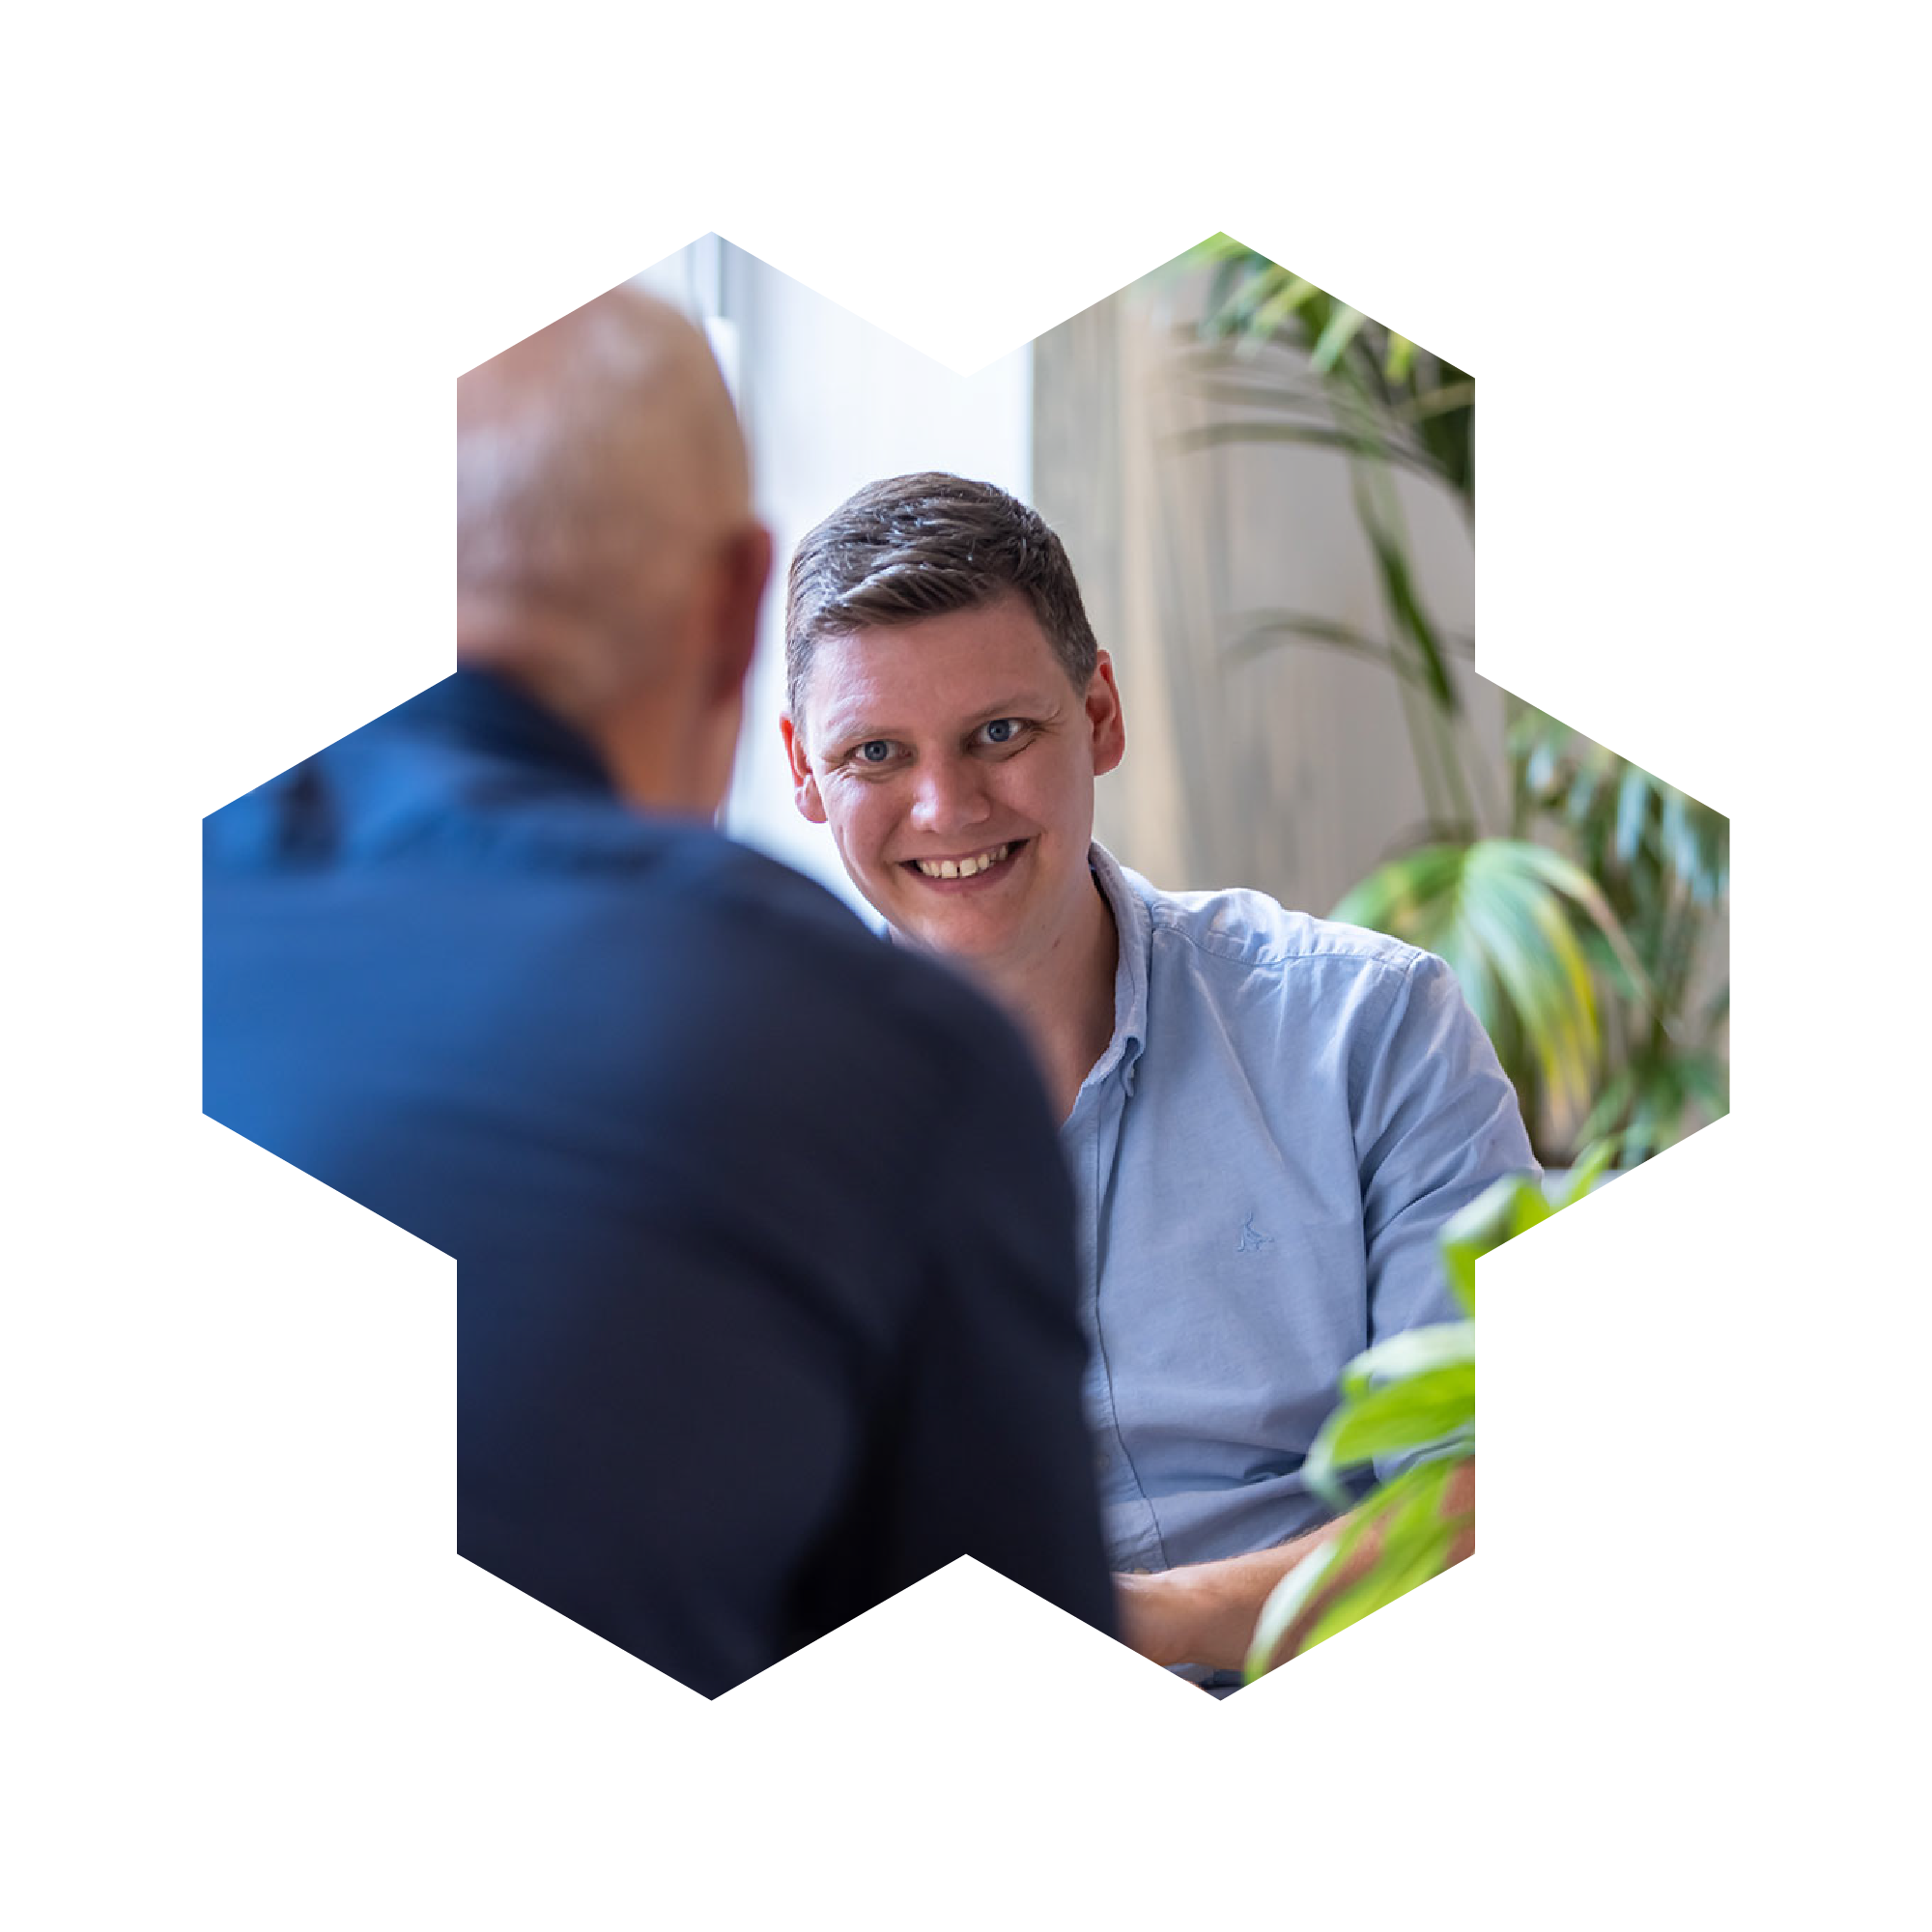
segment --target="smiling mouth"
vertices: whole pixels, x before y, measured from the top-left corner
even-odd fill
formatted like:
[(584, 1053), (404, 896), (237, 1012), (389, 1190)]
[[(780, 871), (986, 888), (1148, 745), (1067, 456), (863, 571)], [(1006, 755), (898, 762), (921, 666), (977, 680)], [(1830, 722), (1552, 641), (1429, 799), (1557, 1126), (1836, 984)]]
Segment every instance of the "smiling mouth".
[(923, 859), (903, 862), (906, 867), (926, 878), (936, 880), (964, 879), (974, 877), (1006, 861), (1019, 850), (1026, 841), (1013, 840), (964, 857), (927, 860)]

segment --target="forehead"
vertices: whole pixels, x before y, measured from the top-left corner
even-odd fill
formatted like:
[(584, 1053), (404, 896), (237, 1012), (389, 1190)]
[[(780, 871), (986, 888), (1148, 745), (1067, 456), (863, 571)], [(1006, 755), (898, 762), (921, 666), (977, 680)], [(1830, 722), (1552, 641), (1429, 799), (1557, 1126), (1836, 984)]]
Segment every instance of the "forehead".
[(1008, 709), (1037, 711), (1065, 707), (1078, 696), (1031, 609), (1017, 592), (986, 605), (905, 623), (825, 637), (814, 646), (802, 695), (811, 735), (822, 741), (861, 733), (942, 730)]

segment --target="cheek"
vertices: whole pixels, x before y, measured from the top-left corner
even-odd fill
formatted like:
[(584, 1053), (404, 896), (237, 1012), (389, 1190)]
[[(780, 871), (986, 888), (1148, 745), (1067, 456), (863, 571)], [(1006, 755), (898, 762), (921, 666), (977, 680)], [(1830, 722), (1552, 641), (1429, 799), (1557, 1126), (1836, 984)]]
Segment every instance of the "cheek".
[(838, 785), (823, 794), (835, 838), (841, 852), (863, 863), (873, 858), (895, 821), (891, 800), (878, 789), (869, 785)]
[(1009, 782), (1003, 788), (1006, 799), (1029, 818), (1043, 826), (1069, 826), (1076, 819), (1080, 799), (1079, 785), (1059, 760), (1043, 759), (1019, 769), (1026, 761), (1016, 760)]

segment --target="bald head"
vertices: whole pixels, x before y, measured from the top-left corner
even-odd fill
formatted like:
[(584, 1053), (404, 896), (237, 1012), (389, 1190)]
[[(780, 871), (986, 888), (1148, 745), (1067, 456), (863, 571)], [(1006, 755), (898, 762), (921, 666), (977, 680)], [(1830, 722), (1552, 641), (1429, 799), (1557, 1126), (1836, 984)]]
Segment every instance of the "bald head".
[[(504, 673), (598, 741), (624, 733), (613, 766), (639, 796), (654, 802), (694, 775), (641, 770), (640, 726), (674, 758), (679, 735), (722, 726), (712, 711), (728, 704), (731, 731), (770, 547), (752, 518), (745, 448), (727, 392), (702, 334), (672, 308), (625, 287), (607, 293), (459, 379), (458, 552), (460, 661)], [(746, 606), (746, 577), (757, 576)]]

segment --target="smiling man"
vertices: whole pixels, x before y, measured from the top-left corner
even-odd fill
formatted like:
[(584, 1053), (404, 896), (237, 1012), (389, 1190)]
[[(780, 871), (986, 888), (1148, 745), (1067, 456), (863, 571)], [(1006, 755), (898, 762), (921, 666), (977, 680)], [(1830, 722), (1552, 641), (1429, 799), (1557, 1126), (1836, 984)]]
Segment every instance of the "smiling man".
[(1126, 1640), (1220, 1691), (1232, 1688), (1263, 1600), (1283, 1575), (1334, 1532), (1299, 1474), (1347, 1360), (1387, 1334), (1453, 1316), (1435, 1252), (1440, 1224), (1502, 1173), (1535, 1167), (1511, 1087), (1442, 961), (1394, 941), (1289, 911), (1256, 892), (1161, 893), (1092, 841), (1094, 781), (1122, 762), (1124, 726), (1110, 659), (1096, 644), (1062, 545), (1036, 513), (993, 486), (927, 472), (869, 485), (806, 536), (790, 566), (786, 744), (801, 812), (830, 827), (847, 872), (899, 940), (953, 958), (1018, 1021), (1045, 1076), (1080, 1204), (1083, 1315), (1094, 1347), (1086, 1391)]

